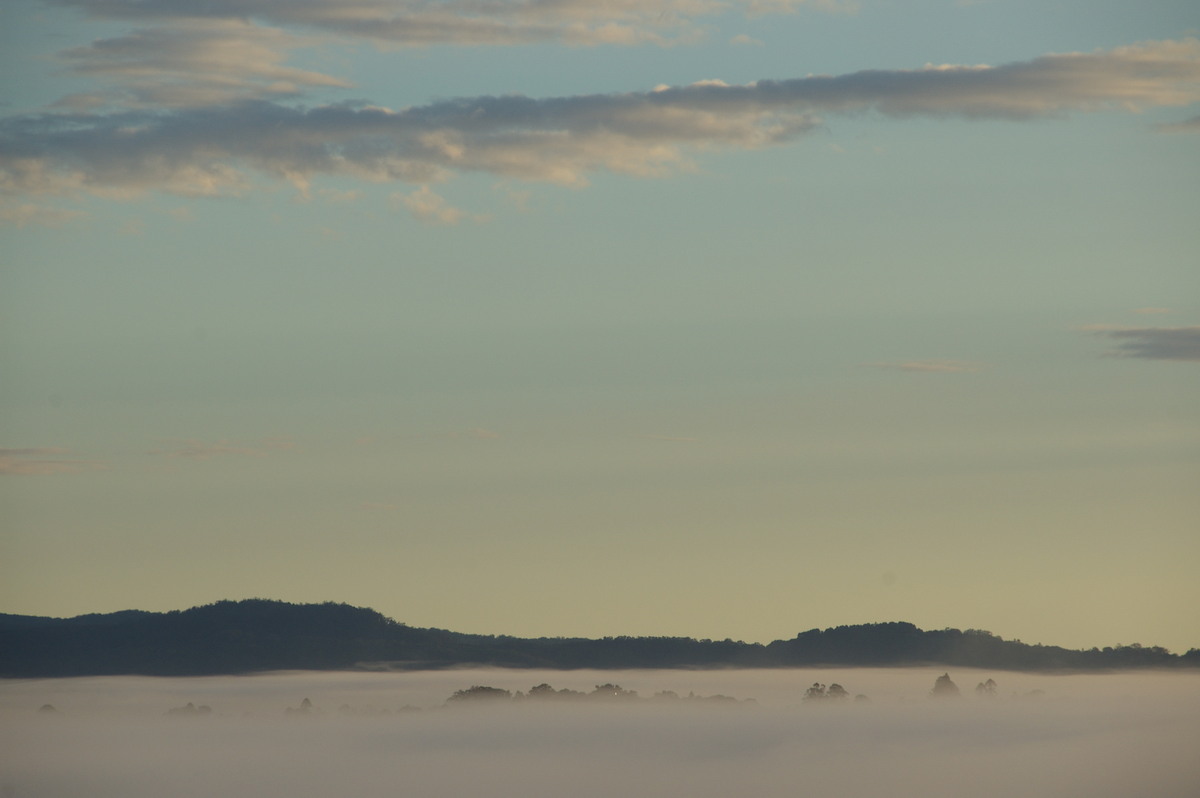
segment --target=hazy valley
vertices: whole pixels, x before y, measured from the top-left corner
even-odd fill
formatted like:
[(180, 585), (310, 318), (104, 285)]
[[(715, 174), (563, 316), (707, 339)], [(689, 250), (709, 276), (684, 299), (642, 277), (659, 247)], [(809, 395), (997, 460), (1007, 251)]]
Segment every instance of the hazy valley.
[[(1193, 742), (1200, 736), (1200, 675), (1193, 672), (1060, 675), (954, 670), (949, 673), (963, 695), (942, 701), (929, 698), (938, 669), (848, 669), (631, 671), (451, 670), (397, 673), (303, 673), (181, 678), (118, 677), (5, 681), (0, 684), (0, 780), (5, 798), (149, 798), (153, 796), (442, 796), (790, 795), (841, 796), (1186, 796), (1200, 780)], [(455, 692), (478, 684), (522, 694), (541, 683), (585, 693), (602, 684), (618, 684), (643, 700), (446, 702)], [(813, 682), (841, 684), (867, 701), (804, 701)], [(662, 693), (731, 696), (734, 702), (696, 702), (654, 698)], [(978, 696), (972, 688), (990, 678), (997, 684), (994, 696)], [(209, 712), (171, 713), (190, 704)]]

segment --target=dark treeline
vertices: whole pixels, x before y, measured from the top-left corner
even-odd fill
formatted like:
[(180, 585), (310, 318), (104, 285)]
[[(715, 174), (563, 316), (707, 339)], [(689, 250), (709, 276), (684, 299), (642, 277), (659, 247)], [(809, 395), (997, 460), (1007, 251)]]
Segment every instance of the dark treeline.
[(394, 621), (373, 610), (334, 603), (303, 605), (256, 599), (220, 602), (187, 610), (162, 613), (131, 611), (60, 619), (0, 614), (0, 677), (41, 677), (129, 674), (160, 675), (232, 674), (274, 670), (335, 670), (361, 668), (403, 670), (433, 669), (464, 665), (560, 669), (851, 666), (947, 665), (1012, 670), (1081, 670), (1200, 666), (1200, 648), (1179, 656), (1162, 648), (1130, 645), (1080, 651), (1006, 640), (984, 631), (950, 629), (926, 631), (902, 622), (846, 626), (802, 632), (794, 638), (765, 644), (672, 637), (536, 638), (464, 634), (437, 629), (415, 628)]

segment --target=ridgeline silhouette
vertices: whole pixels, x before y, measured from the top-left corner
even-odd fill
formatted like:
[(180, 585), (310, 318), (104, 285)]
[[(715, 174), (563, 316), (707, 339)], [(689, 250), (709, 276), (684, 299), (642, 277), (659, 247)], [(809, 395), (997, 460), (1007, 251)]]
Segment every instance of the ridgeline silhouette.
[(985, 631), (949, 629), (926, 631), (904, 621), (807, 630), (794, 638), (765, 644), (672, 637), (540, 638), (464, 634), (438, 629), (409, 627), (375, 611), (332, 602), (301, 605), (262, 599), (219, 602), (186, 610), (156, 613), (133, 610), (63, 619), (0, 614), (0, 677), (55, 677), (97, 675), (215, 675), (281, 670), (428, 670), (468, 665), (516, 668), (577, 669), (857, 666), (939, 665), (1007, 670), (1083, 670), (1200, 667), (1200, 648), (1179, 656), (1160, 647), (1124, 646), (1075, 650), (1003, 639)]

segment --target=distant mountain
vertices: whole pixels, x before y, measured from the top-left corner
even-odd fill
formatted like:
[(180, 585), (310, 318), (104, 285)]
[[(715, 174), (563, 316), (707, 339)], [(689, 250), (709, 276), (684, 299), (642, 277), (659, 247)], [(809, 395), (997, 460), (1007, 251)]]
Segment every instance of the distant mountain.
[(300, 605), (268, 600), (227, 601), (168, 613), (129, 611), (62, 619), (0, 614), (0, 677), (50, 677), (129, 674), (160, 675), (214, 675), (276, 670), (418, 670), (473, 665), (525, 668), (576, 669), (739, 667), (880, 666), (929, 664), (1016, 670), (1200, 667), (1200, 648), (1179, 656), (1159, 647), (1125, 646), (1083, 651), (1004, 640), (985, 631), (948, 629), (926, 632), (909, 623), (883, 623), (808, 630), (791, 639), (764, 644), (671, 637), (529, 638), (467, 634), (406, 626), (369, 609), (334, 603)]

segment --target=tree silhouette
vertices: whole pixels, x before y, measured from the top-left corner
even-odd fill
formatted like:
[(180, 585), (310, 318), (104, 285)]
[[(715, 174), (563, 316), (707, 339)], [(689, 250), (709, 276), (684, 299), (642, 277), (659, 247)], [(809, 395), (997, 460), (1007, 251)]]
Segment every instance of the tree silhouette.
[(575, 699), (585, 697), (585, 693), (565, 688), (557, 690), (547, 683), (541, 683), (530, 688), (526, 696), (527, 698), (540, 700), (549, 699)]
[(934, 698), (951, 698), (960, 697), (960, 692), (958, 687), (950, 678), (947, 672), (938, 677), (930, 694)]
[(486, 686), (475, 685), (465, 689), (457, 691), (447, 699), (447, 703), (452, 702), (509, 700), (512, 696), (511, 692), (505, 689)]
[(990, 678), (983, 682), (979, 683), (975, 688), (975, 692), (978, 697), (987, 698), (994, 698), (997, 694), (997, 684)]
[(601, 685), (597, 685), (589, 697), (603, 699), (634, 699), (638, 697), (636, 691), (625, 690), (618, 685), (610, 683)]

